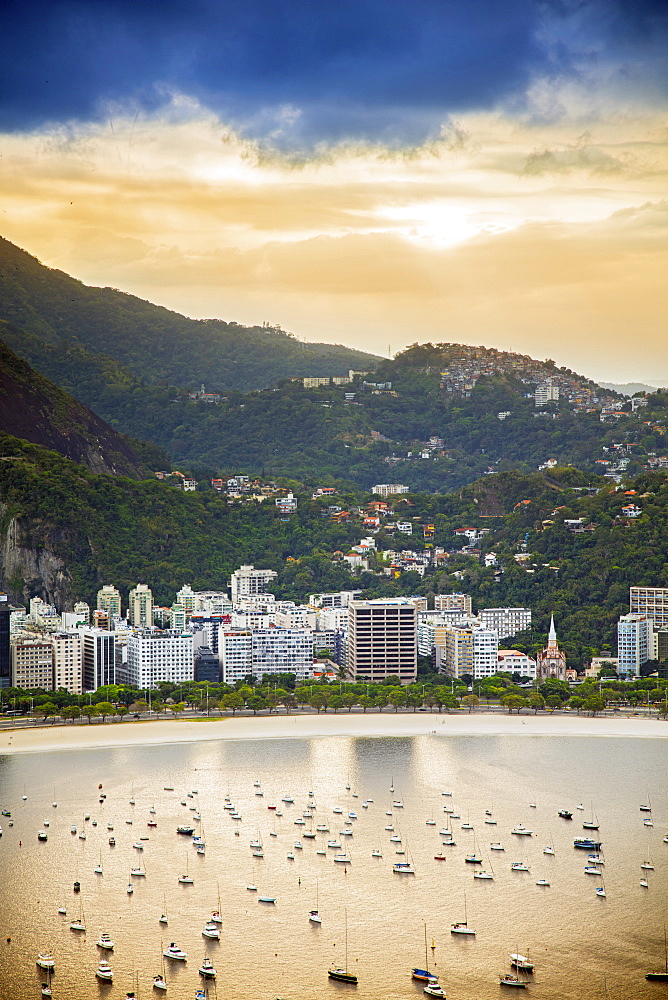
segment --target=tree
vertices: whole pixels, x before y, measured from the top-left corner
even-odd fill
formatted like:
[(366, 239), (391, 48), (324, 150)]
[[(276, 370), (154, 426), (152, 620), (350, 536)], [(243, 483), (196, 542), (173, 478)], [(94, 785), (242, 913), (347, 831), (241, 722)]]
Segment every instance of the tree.
[(329, 702), (329, 706), (333, 709), (336, 714), (339, 709), (344, 707), (344, 698), (340, 695), (335, 695), (330, 698)]
[(359, 696), (358, 702), (362, 708), (365, 715), (367, 710), (367, 709), (374, 707), (375, 699), (366, 695)]
[(84, 705), (80, 713), (85, 716), (88, 720), (89, 725), (91, 723), (91, 719), (98, 715), (97, 706), (90, 705)]
[(58, 708), (53, 702), (49, 701), (39, 706), (39, 709), (36, 709), (36, 713), (42, 716), (45, 722), (48, 717), (53, 717), (58, 715)]
[(240, 692), (231, 692), (223, 696), (223, 697), (219, 702), (219, 706), (222, 710), (229, 711), (231, 710), (234, 716), (236, 712), (244, 707), (244, 699)]
[(579, 715), (580, 710), (584, 707), (585, 703), (585, 699), (578, 696), (574, 696), (570, 698), (568, 705), (572, 708), (576, 709)]
[(79, 718), (81, 714), (79, 707), (75, 705), (70, 705), (62, 709), (60, 714), (63, 719), (73, 721)]
[(602, 712), (605, 708), (606, 704), (605, 699), (601, 696), (597, 694), (592, 694), (585, 700), (584, 709), (590, 712), (595, 716), (598, 712)]
[(257, 715), (257, 712), (266, 709), (268, 705), (267, 699), (258, 694), (254, 694), (247, 700), (247, 707), (253, 711), (254, 715)]
[(406, 702), (406, 695), (403, 690), (396, 688), (390, 692), (389, 698), (389, 702), (394, 708), (396, 714), (399, 707), (405, 706)]
[(545, 703), (548, 708), (553, 711), (558, 708), (561, 708), (563, 703), (562, 698), (557, 694), (552, 694), (545, 699)]
[(537, 714), (537, 711), (545, 706), (545, 700), (542, 695), (538, 692), (532, 692), (529, 698), (529, 703), (530, 707), (534, 709), (534, 714)]
[(97, 714), (102, 717), (102, 722), (104, 723), (107, 716), (113, 715), (115, 711), (114, 707), (109, 701), (103, 701), (96, 704)]
[(466, 707), (470, 714), (474, 708), (478, 706), (479, 702), (479, 698), (474, 694), (467, 694), (462, 700), (462, 705)]
[(329, 692), (321, 688), (314, 690), (309, 702), (312, 707), (316, 708), (318, 714), (322, 710), (326, 711), (329, 701)]
[(501, 699), (501, 703), (503, 706), (508, 708), (510, 715), (515, 709), (519, 715), (520, 708), (528, 707), (529, 703), (528, 699), (520, 695), (512, 693), (504, 695)]
[(175, 703), (171, 705), (171, 711), (173, 715), (177, 717), (184, 712), (185, 708), (185, 702), (178, 702), (180, 703)]

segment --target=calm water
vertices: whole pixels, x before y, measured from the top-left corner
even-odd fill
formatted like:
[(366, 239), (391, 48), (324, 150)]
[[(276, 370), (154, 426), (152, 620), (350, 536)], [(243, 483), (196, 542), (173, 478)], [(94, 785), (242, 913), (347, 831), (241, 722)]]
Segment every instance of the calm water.
[[(430, 962), (451, 1000), (484, 1000), (514, 993), (499, 986), (498, 973), (509, 970), (509, 952), (528, 952), (537, 967), (528, 993), (541, 998), (639, 998), (668, 996), (666, 985), (646, 983), (644, 972), (664, 966), (663, 929), (668, 920), (668, 842), (667, 743), (659, 740), (554, 737), (428, 736), (408, 738), (361, 738), (203, 743), (187, 745), (0, 757), (0, 807), (12, 810), (13, 828), (0, 816), (0, 999), (39, 997), (43, 974), (34, 964), (38, 951), (51, 950), (56, 960), (53, 998), (122, 998), (133, 987), (141, 1000), (156, 995), (151, 980), (161, 969), (161, 948), (173, 941), (188, 953), (187, 965), (167, 965), (168, 998), (195, 998), (203, 955), (209, 954), (219, 974), (208, 997), (337, 1000), (340, 993), (375, 1000), (423, 998), (422, 987), (410, 980), (410, 967), (424, 964), (424, 924), (427, 929)], [(587, 855), (571, 845), (592, 809), (600, 822), (607, 899), (596, 896), (597, 877), (582, 874)], [(191, 819), (193, 804), (201, 811), (206, 854), (198, 857), (190, 839), (176, 835), (176, 826)], [(357, 988), (334, 983), (326, 977), (331, 963), (344, 964), (345, 913), (348, 925), (348, 968), (360, 977)], [(309, 841), (295, 821), (307, 806), (309, 789), (314, 792), (315, 820), (331, 829)], [(223, 922), (220, 942), (205, 940), (200, 933), (220, 895)], [(495, 880), (477, 881), (464, 857), (477, 849)], [(336, 864), (325, 840), (336, 837), (351, 857), (351, 865)], [(99, 984), (94, 975), (100, 957), (111, 959), (114, 984)], [(464, 919), (465, 909), (476, 938), (453, 937), (449, 924)], [(440, 863), (440, 830), (449, 826), (457, 843)], [(102, 930), (116, 941), (111, 957), (95, 947)], [(393, 874), (392, 863), (412, 859), (415, 877)], [(68, 926), (83, 908), (88, 933), (77, 936)], [(139, 864), (147, 873), (127, 895), (130, 867)], [(352, 837), (338, 837), (349, 811), (357, 812)], [(639, 805), (651, 800), (654, 828), (645, 827)], [(222, 808), (228, 794), (243, 818), (235, 822)], [(265, 858), (252, 858), (249, 842), (260, 836)], [(308, 913), (318, 902), (322, 926), (309, 924)], [(510, 834), (520, 822), (535, 832), (530, 838)], [(44, 819), (50, 820), (47, 843), (36, 841)], [(513, 861), (526, 861), (531, 873), (510, 871)], [(258, 903), (262, 892), (277, 897), (275, 906)], [(570, 823), (555, 815), (564, 806), (574, 812)], [(195, 884), (182, 885), (176, 880), (187, 869)], [(71, 823), (87, 831), (86, 841), (70, 832)], [(170, 919), (167, 928), (157, 922), (164, 906)], [(449, 820), (442, 807), (454, 808), (461, 818)], [(505, 853), (488, 850), (495, 840), (505, 844)], [(653, 872), (639, 869), (646, 857), (656, 866)], [(154, 806), (158, 828), (146, 827)], [(108, 846), (110, 822), (118, 846)], [(294, 805), (280, 803), (285, 793), (294, 796)], [(489, 809), (499, 825), (484, 824)], [(131, 845), (146, 836), (141, 854)], [(80, 896), (73, 895), (74, 880), (82, 882)], [(550, 888), (536, 886), (538, 878), (549, 879)], [(98, 803), (98, 782), (108, 798)], [(103, 875), (93, 874), (101, 858)], [(395, 831), (403, 844), (389, 842)], [(542, 854), (551, 843), (556, 855)]]

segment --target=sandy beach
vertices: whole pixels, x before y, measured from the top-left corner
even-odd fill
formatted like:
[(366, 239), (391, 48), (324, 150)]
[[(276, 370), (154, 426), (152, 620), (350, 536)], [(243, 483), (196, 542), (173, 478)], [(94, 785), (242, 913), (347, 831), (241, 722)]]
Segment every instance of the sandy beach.
[(557, 735), (668, 739), (668, 721), (643, 717), (525, 716), (474, 713), (453, 715), (419, 714), (317, 715), (146, 721), (77, 726), (37, 727), (28, 729), (4, 730), (0, 732), (0, 754), (8, 754), (108, 747), (170, 744), (225, 740), (301, 739), (360, 736), (401, 737), (430, 734), (442, 737), (462, 735), (523, 736), (552, 736)]

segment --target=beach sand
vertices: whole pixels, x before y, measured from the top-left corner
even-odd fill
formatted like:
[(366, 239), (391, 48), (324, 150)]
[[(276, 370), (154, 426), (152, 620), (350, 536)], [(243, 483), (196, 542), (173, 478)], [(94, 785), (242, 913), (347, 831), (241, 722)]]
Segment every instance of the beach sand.
[(460, 735), (527, 736), (552, 736), (557, 735), (644, 738), (668, 738), (668, 721), (655, 718), (629, 717), (597, 717), (570, 715), (538, 716), (483, 713), (433, 714), (371, 714), (304, 715), (163, 720), (64, 726), (41, 726), (28, 729), (0, 730), (0, 754), (126, 746), (170, 744), (222, 740), (246, 740), (367, 736), (399, 737), (432, 734), (442, 737)]

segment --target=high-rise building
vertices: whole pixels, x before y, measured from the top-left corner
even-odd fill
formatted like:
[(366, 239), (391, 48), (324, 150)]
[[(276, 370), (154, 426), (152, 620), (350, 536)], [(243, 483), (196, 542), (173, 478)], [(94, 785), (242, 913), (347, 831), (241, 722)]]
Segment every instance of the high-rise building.
[(84, 691), (95, 691), (100, 687), (116, 683), (116, 673), (115, 636), (113, 632), (98, 628), (80, 629), (82, 640), (83, 681)]
[(652, 588), (633, 586), (630, 590), (630, 614), (646, 615), (652, 621), (655, 628), (660, 629), (668, 628), (668, 588), (656, 587)]
[(180, 605), (188, 615), (195, 611), (197, 607), (198, 595), (194, 592), (189, 584), (186, 584), (177, 592), (175, 604)]
[(193, 637), (191, 633), (171, 632), (147, 632), (129, 635), (127, 642), (127, 662), (128, 682), (140, 688), (154, 688), (161, 682), (180, 684), (194, 680)]
[(58, 690), (62, 688), (66, 689), (69, 693), (78, 695), (83, 693), (83, 678), (82, 639), (80, 633), (75, 632), (56, 633), (50, 637), (53, 651), (54, 689)]
[(194, 678), (196, 682), (208, 681), (214, 683), (220, 682), (220, 665), (218, 657), (209, 647), (204, 646), (200, 646), (195, 654), (194, 661)]
[(436, 594), (434, 600), (434, 606), (436, 611), (459, 611), (470, 615), (472, 612), (472, 603), (471, 596), (463, 593), (452, 593), (450, 594)]
[(368, 682), (381, 682), (387, 677), (398, 676), (402, 684), (412, 683), (417, 675), (417, 610), (415, 604), (404, 598), (386, 600), (356, 601), (349, 603), (347, 665), (347, 674), (353, 681)]
[(252, 565), (243, 565), (233, 573), (231, 579), (231, 595), (232, 603), (236, 604), (239, 600), (258, 594), (265, 593), (267, 586), (277, 575), (276, 571), (265, 569), (257, 569)]
[(128, 617), (130, 625), (136, 628), (145, 628), (153, 625), (153, 596), (149, 587), (144, 584), (137, 584), (129, 593), (128, 602), (129, 606)]
[(0, 593), (0, 688), (7, 688), (11, 686), (11, 668), (10, 645), (10, 607), (8, 595), (5, 593)]
[(12, 677), (12, 686), (27, 689), (39, 688), (50, 691), (54, 689), (53, 660), (53, 649), (50, 640), (29, 638), (21, 639), (16, 638), (11, 645)]
[(641, 665), (648, 660), (655, 658), (653, 620), (646, 614), (632, 613), (619, 618), (617, 629), (618, 659), (618, 676), (639, 676)]
[(559, 400), (559, 387), (554, 385), (550, 382), (549, 382), (537, 387), (534, 393), (534, 397), (535, 405), (538, 406), (544, 405), (550, 402)]
[(532, 615), (530, 609), (524, 608), (488, 608), (479, 610), (477, 617), (485, 627), (494, 629), (500, 638), (511, 637), (522, 631), (530, 628)]
[(75, 615), (86, 624), (90, 624), (90, 606), (85, 602), (75, 602), (73, 611)]
[(272, 628), (242, 631), (232, 631), (221, 628), (219, 634), (219, 654), (223, 683), (233, 684), (249, 675), (259, 680), (263, 677), (279, 673), (294, 673), (300, 681), (311, 675), (313, 664), (313, 633), (307, 629), (292, 629)]
[(436, 645), (436, 671), (454, 678), (469, 675), (476, 680), (492, 676), (498, 671), (498, 636), (495, 630), (486, 627), (474, 620), (470, 624), (454, 625), (446, 625), (439, 633), (440, 643)]
[(105, 585), (97, 592), (96, 606), (97, 610), (106, 611), (110, 619), (122, 617), (121, 606), (121, 596), (119, 591), (112, 585)]
[(170, 629), (184, 631), (186, 628), (186, 623), (187, 613), (185, 608), (179, 603), (175, 603), (170, 610), (169, 617)]

